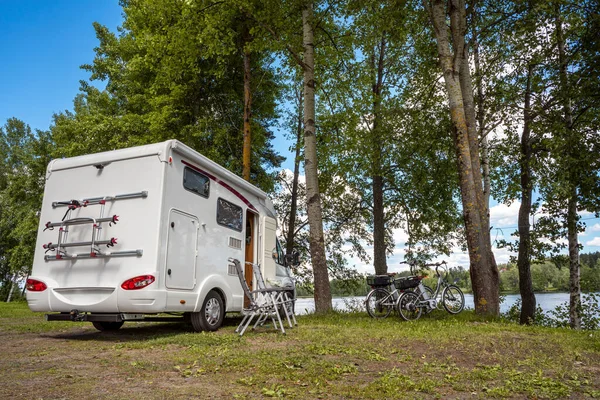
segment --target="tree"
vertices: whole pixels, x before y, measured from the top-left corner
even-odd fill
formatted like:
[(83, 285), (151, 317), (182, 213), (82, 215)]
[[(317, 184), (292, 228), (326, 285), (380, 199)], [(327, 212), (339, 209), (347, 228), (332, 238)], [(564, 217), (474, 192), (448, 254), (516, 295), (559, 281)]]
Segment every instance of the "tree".
[[(376, 3), (358, 0), (348, 2), (341, 22), (328, 32), (326, 41), (335, 43), (324, 50), (327, 68), (320, 75), (321, 102), (319, 108), (320, 153), (319, 166), (324, 198), (332, 202), (326, 214), (339, 221), (345, 221), (345, 238), (354, 253), (365, 262), (373, 261), (375, 273), (384, 275), (388, 269), (386, 257), (395, 252), (396, 245), (392, 230), (402, 228), (409, 232), (407, 257), (432, 257), (440, 253), (448, 253), (455, 240), (456, 224), (455, 185), (448, 184), (456, 175), (455, 167), (448, 155), (451, 150), (451, 139), (437, 140), (439, 136), (448, 130), (449, 122), (446, 109), (441, 105), (437, 72), (433, 73), (433, 64), (424, 62), (430, 54), (429, 40), (425, 41), (420, 16), (402, 2), (388, 1)], [(354, 216), (350, 218), (347, 209), (353, 210)], [(326, 219), (326, 224), (334, 224), (332, 220)], [(373, 258), (368, 250), (372, 244)]]
[(318, 176), (318, 165), (315, 122), (315, 74), (314, 51), (314, 15), (312, 2), (306, 2), (302, 10), (303, 36), (303, 43), (304, 49), (302, 63), (304, 75), (304, 142), (307, 206), (307, 214), (310, 230), (310, 244), (311, 260), (313, 267), (315, 290), (315, 312), (320, 313), (329, 311), (332, 307), (332, 300), (327, 267), (327, 262), (325, 252), (325, 242), (323, 232), (323, 221)]
[[(583, 8), (577, 3), (555, 1), (546, 6), (544, 16), (552, 28), (550, 37), (554, 50), (544, 70), (548, 94), (557, 102), (544, 113), (543, 125), (551, 134), (544, 138), (543, 144), (548, 150), (541, 175), (542, 182), (540, 192), (543, 202), (542, 211), (546, 214), (539, 220), (538, 227), (541, 233), (551, 238), (556, 245), (546, 249), (552, 254), (556, 254), (566, 247), (569, 255), (570, 286), (569, 325), (576, 330), (581, 327), (580, 305), (581, 299), (579, 249), (578, 234), (586, 228), (580, 221), (579, 211), (586, 210), (598, 214), (600, 210), (600, 183), (598, 179), (600, 172), (600, 137), (598, 130), (599, 101), (593, 94), (598, 88), (598, 69), (594, 69), (595, 61), (595, 51), (591, 50), (587, 41), (588, 31), (594, 23), (590, 8), (598, 11), (598, 3), (586, 2)], [(559, 241), (567, 238), (567, 247)]]
[(287, 218), (286, 243), (286, 254), (292, 254), (294, 247), (297, 226), (296, 226), (299, 192), (300, 154), (303, 141), (302, 142), (303, 124), (303, 94), (301, 90), (296, 90), (294, 86), (294, 95), (296, 102), (297, 112), (292, 121), (296, 132), (294, 150), (295, 154), (294, 159), (294, 166), (291, 192), (289, 217)]
[[(469, 69), (469, 50), (465, 39), (466, 33), (466, 8), (464, 0), (451, 0), (447, 2), (439, 0), (424, 0), (423, 4), (429, 15), (437, 44), (440, 66), (442, 70), (449, 102), (453, 136), (459, 175), (459, 182), (465, 226), (465, 231), (470, 260), (470, 271), (475, 299), (475, 309), (477, 313), (484, 314), (499, 315), (499, 276), (491, 246), (489, 231), (489, 219), (484, 201), (476, 126), (472, 85)], [(445, 23), (448, 14), (450, 22), (450, 27)]]
[(34, 134), (28, 125), (17, 119), (11, 117), (0, 130), (0, 156), (4, 161), (3, 166), (0, 170), (0, 268), (2, 288), (2, 298), (6, 299), (11, 289), (12, 285), (16, 285), (18, 280), (22, 279), (30, 274), (39, 224), (39, 212), (41, 208), (46, 170), (47, 165), (50, 161), (50, 154), (54, 148), (49, 132), (37, 130)]
[[(244, 87), (244, 100), (243, 133), (243, 167), (242, 176), (245, 180), (250, 181), (251, 169), (251, 107), (252, 101), (251, 78), (251, 52), (249, 48), (251, 40), (250, 29), (246, 23), (243, 28), (242, 38), (243, 44)], [(245, 22), (249, 21), (247, 18)]]
[[(77, 96), (73, 113), (67, 112), (56, 115), (52, 131), (60, 149), (55, 156), (69, 156), (155, 142), (173, 138), (180, 140), (239, 175), (243, 172), (244, 134), (244, 118), (252, 127), (252, 145), (250, 179), (259, 187), (269, 191), (273, 186), (273, 174), (267, 170), (280, 165), (281, 159), (273, 150), (270, 143), (273, 135), (269, 128), (276, 116), (276, 99), (280, 89), (267, 53), (256, 50), (254, 39), (249, 45), (243, 37), (246, 27), (244, 16), (238, 8), (228, 6), (223, 2), (192, 2), (145, 0), (123, 1), (124, 21), (118, 36), (99, 24), (94, 25), (99, 42), (93, 63), (82, 67), (90, 73), (90, 80), (106, 81), (106, 88), (101, 90), (85, 82), (81, 83), (81, 93)], [(253, 75), (262, 78), (251, 82), (252, 112), (250, 117), (248, 99), (244, 100), (244, 55), (252, 50), (252, 58), (246, 61)]]
[[(501, 76), (509, 85), (500, 97), (504, 109), (514, 109), (514, 104), (518, 104), (520, 109), (514, 118), (509, 117), (503, 119), (507, 132), (505, 143), (504, 150), (497, 153), (497, 165), (504, 164), (509, 165), (500, 167), (505, 173), (504, 179), (510, 181), (511, 177), (518, 181), (518, 188), (512, 184), (502, 184), (500, 198), (521, 198), (518, 217), (518, 238), (517, 251), (518, 281), (521, 300), (520, 324), (529, 324), (535, 319), (536, 301), (531, 273), (531, 261), (535, 253), (535, 237), (532, 238), (530, 220), (533, 209), (533, 191), (536, 184), (535, 165), (540, 152), (535, 146), (541, 137), (534, 131), (534, 124), (540, 108), (540, 90), (534, 68), (539, 62), (545, 50), (537, 33), (538, 27), (533, 2), (528, 2), (524, 8), (517, 4), (501, 5), (494, 15), (502, 21), (501, 28), (515, 33), (499, 48), (507, 54), (512, 50), (512, 59), (506, 59), (513, 66), (513, 72), (507, 76)], [(511, 152), (515, 155), (515, 165), (506, 162), (506, 156), (512, 157)], [(508, 7), (509, 18), (498, 17), (506, 12)], [(520, 139), (517, 132), (522, 125)]]

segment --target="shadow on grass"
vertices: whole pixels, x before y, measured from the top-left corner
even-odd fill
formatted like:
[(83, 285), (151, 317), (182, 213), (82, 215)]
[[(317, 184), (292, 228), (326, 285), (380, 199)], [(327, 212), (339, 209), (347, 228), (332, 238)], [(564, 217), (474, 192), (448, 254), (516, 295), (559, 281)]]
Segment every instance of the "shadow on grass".
[[(62, 332), (58, 333), (48, 332), (40, 335), (49, 339), (66, 340), (89, 341), (120, 342), (127, 342), (152, 340), (180, 335), (198, 333), (193, 330), (191, 324), (183, 322), (130, 322), (125, 324), (119, 330), (113, 331), (99, 331), (82, 328), (78, 323), (74, 323), (74, 327), (80, 328), (75, 331)], [(242, 320), (242, 316), (227, 316), (224, 320), (222, 327), (218, 331), (209, 333), (215, 335), (230, 335), (234, 333), (232, 328), (237, 327)], [(84, 323), (88, 328), (92, 323)]]

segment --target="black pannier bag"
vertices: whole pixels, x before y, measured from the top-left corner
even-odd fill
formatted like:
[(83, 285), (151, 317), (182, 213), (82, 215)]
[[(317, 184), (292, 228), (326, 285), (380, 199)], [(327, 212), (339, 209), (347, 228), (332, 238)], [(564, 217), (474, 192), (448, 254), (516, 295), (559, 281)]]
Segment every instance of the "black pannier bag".
[(420, 281), (417, 277), (413, 276), (409, 277), (396, 279), (394, 282), (395, 287), (399, 290), (404, 290), (414, 288), (418, 286)]
[(390, 277), (387, 275), (369, 275), (371, 276), (367, 276), (367, 283), (369, 286), (376, 287), (384, 287), (389, 285), (390, 283)]

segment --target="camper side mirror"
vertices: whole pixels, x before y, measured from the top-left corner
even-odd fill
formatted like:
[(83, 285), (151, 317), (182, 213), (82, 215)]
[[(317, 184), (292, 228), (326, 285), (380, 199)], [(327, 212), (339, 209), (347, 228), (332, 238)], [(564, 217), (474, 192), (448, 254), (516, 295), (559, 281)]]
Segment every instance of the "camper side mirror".
[(286, 254), (285, 259), (285, 265), (288, 266), (292, 266), (296, 267), (300, 264), (299, 253), (297, 250), (293, 250), (291, 254)]

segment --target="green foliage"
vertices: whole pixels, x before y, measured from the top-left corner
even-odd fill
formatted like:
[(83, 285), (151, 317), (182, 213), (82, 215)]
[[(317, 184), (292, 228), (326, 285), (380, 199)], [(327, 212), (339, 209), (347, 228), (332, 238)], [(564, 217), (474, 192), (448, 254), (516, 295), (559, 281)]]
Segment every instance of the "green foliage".
[[(330, 282), (332, 296), (338, 297), (359, 296), (363, 296), (370, 290), (364, 277), (358, 277), (343, 279), (332, 279)], [(309, 296), (313, 294), (313, 287), (309, 284), (305, 284), (297, 287), (297, 296)]]
[[(93, 63), (81, 67), (89, 72), (91, 81), (99, 80), (106, 84), (104, 91), (86, 82), (81, 82), (81, 92), (75, 99), (73, 112), (56, 114), (52, 133), (59, 147), (55, 157), (77, 155), (156, 142), (173, 138), (178, 139), (215, 161), (236, 173), (241, 174), (243, 95), (242, 43), (241, 32), (246, 19), (239, 10), (224, 3), (141, 0), (123, 1), (124, 22), (117, 35), (97, 23), (95, 28), (99, 43)], [(270, 127), (276, 115), (276, 99), (279, 93), (278, 79), (270, 65), (272, 61), (264, 52), (252, 54), (253, 81), (252, 156), (251, 180), (268, 191), (273, 188), (272, 177), (266, 169), (280, 166), (281, 158), (273, 150), (270, 143), (273, 137)]]
[[(499, 107), (514, 111), (502, 120), (505, 125), (504, 134), (493, 143), (494, 185), (494, 197), (508, 203), (519, 199), (520, 136), (523, 123), (522, 105), (528, 68), (532, 68), (531, 86), (532, 96), (531, 112), (532, 180), (529, 184), (540, 194), (531, 213), (541, 212), (542, 216), (536, 216), (532, 232), (531, 254), (535, 260), (559, 255), (567, 246), (564, 240), (567, 236), (567, 204), (570, 197), (576, 202), (578, 211), (599, 212), (600, 185), (598, 185), (600, 136), (597, 128), (600, 103), (594, 94), (600, 72), (598, 68), (592, 67), (597, 61), (589, 35), (589, 29), (597, 23), (593, 10), (598, 10), (597, 2), (562, 2), (509, 2), (495, 10), (509, 17), (497, 19), (504, 28), (491, 31), (493, 35), (504, 34), (493, 48), (503, 48), (512, 68), (495, 78), (504, 82), (497, 98), (500, 102)], [(561, 66), (556, 53), (559, 40), (556, 27), (557, 19), (561, 20), (566, 56), (566, 73), (562, 75)], [(586, 228), (576, 215), (576, 231), (581, 232)], [(517, 241), (507, 245), (514, 250), (519, 246)]]
[[(582, 323), (581, 328), (587, 330), (596, 330), (600, 329), (600, 295), (593, 293), (584, 294), (578, 310)], [(566, 302), (557, 306), (546, 314), (538, 304), (532, 324), (542, 326), (560, 328), (567, 328), (570, 326), (569, 321), (569, 304)], [(519, 323), (520, 319), (521, 305), (521, 301), (519, 298), (507, 312), (502, 315), (502, 318), (515, 323)]]
[[(50, 155), (54, 148), (49, 132), (41, 131), (32, 132), (29, 126), (17, 119), (11, 117), (0, 130), (0, 158), (4, 161), (0, 170), (0, 285), (0, 300), (6, 300), (12, 281), (17, 282), (23, 279), (30, 273), (39, 224), (39, 212), (41, 208), (45, 178), (46, 167), (50, 159)], [(15, 298), (19, 297), (20, 288), (16, 288)]]
[(459, 219), (455, 197), (457, 188), (456, 171), (449, 132), (448, 115), (434, 63), (430, 61), (435, 50), (422, 26), (424, 16), (405, 3), (350, 1), (342, 8), (342, 15), (331, 37), (339, 38), (334, 46), (322, 50), (329, 66), (322, 73), (320, 82), (319, 125), (321, 183), (326, 204), (345, 224), (344, 238), (351, 246), (354, 255), (365, 261), (371, 260), (364, 248), (373, 244), (379, 228), (375, 226), (375, 177), (382, 177), (385, 254), (392, 254), (398, 243), (394, 243), (393, 229), (403, 228), (409, 232), (408, 244), (410, 253), (426, 254), (447, 253), (455, 242)]
[[(564, 264), (547, 261), (543, 263), (533, 263), (531, 266), (531, 273), (533, 288), (535, 292), (550, 291), (569, 291), (569, 276), (568, 261)], [(501, 290), (505, 292), (510, 292), (514, 293), (519, 291), (519, 286), (518, 269), (516, 264), (509, 263), (504, 265), (499, 265)], [(596, 292), (600, 291), (600, 271), (596, 268), (592, 268), (585, 264), (581, 264), (581, 287), (584, 292)], [(585, 259), (586, 254), (582, 254), (582, 259)]]
[(582, 266), (586, 266), (592, 268), (596, 268), (600, 266), (600, 251), (595, 251), (597, 252), (590, 253), (580, 254), (580, 259)]
[[(589, 294), (584, 294), (578, 308), (578, 313), (581, 319), (581, 329), (596, 330), (600, 329), (600, 295), (593, 293), (587, 293)], [(549, 322), (546, 326), (566, 327), (570, 327), (569, 314), (569, 303), (563, 303), (550, 312)]]
[(581, 278), (581, 289), (586, 292), (600, 291), (600, 271), (598, 267), (592, 268), (584, 264), (580, 268)]

